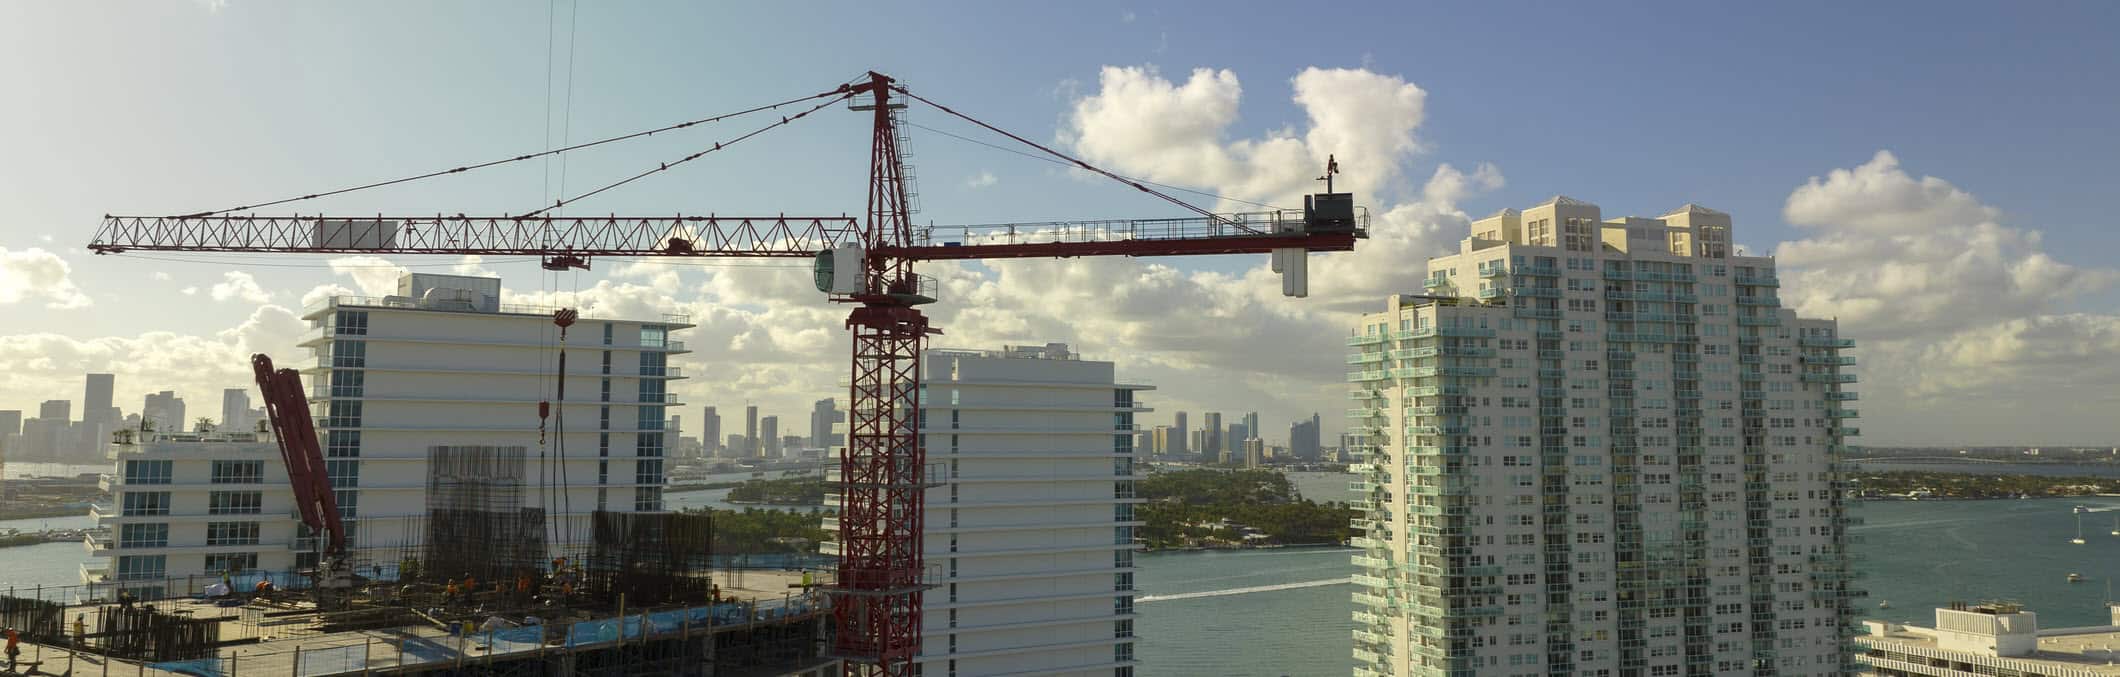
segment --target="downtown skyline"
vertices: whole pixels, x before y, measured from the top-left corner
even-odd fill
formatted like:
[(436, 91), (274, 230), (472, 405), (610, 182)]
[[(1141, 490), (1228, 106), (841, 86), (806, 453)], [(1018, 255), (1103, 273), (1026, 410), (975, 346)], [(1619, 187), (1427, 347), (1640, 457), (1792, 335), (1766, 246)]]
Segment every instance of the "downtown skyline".
[[(1229, 20), (1114, 5), (1066, 19), (1091, 45), (1052, 50), (1041, 62), (962, 65), (948, 55), (907, 46), (882, 65), (803, 56), (735, 74), (714, 59), (676, 60), (622, 34), (653, 30), (656, 10), (584, 8), (571, 126), (574, 141), (808, 89), (871, 66), (893, 70), (918, 88), (1123, 173), (1245, 200), (1284, 204), (1317, 173), (1310, 160), (1335, 153), (1345, 185), (1377, 216), (1372, 238), (1351, 254), (1318, 258), (1308, 301), (1280, 300), (1263, 260), (1025, 261), (923, 267), (944, 282), (936, 348), (1065, 341), (1159, 387), (1159, 409), (1247, 413), (1282, 422), (1342, 408), (1340, 342), (1349, 318), (1391, 292), (1418, 291), (1421, 266), (1476, 217), (1557, 194), (1597, 195), (1616, 212), (1657, 213), (1688, 201), (1715, 205), (1735, 215), (1743, 248), (1782, 260), (1785, 302), (1807, 317), (1838, 318), (1864, 365), (1866, 444), (2111, 445), (2119, 435), (2108, 418), (2120, 362), (2120, 280), (2095, 206), (2114, 169), (2068, 159), (2051, 182), (2002, 169), (2038, 158), (2102, 156), (2116, 141), (2083, 131), (2114, 112), (2114, 94), (2074, 81), (2085, 73), (2053, 64), (2112, 62), (2114, 46), (2085, 36), (2107, 16), (1995, 16), (1944, 6), (1901, 28), (1879, 8), (1859, 8), (1822, 28), (1783, 17), (1708, 37), (1673, 34), (1671, 49), (1711, 49), (1710, 69), (1630, 47), (1592, 55), (1542, 51), (1495, 63), (1449, 59), (1452, 28), (1504, 20), (1483, 10), (1398, 16), (1422, 45), (1402, 45), (1351, 25), (1354, 48), (1241, 54), (1210, 39), (1214, 25)], [(699, 320), (676, 392), (688, 402), (745, 402), (790, 416), (820, 397), (845, 397), (839, 310), (809, 288), (806, 266), (599, 261), (590, 273), (538, 274), (534, 262), (372, 257), (95, 257), (80, 249), (100, 213), (204, 209), (507, 155), (561, 139), (561, 104), (547, 105), (544, 50), (504, 51), (505, 27), (543, 30), (544, 12), (522, 10), (467, 32), (457, 49), (491, 51), (419, 77), (385, 77), (405, 66), (387, 53), (367, 62), (324, 56), (307, 68), (366, 96), (507, 101), (506, 113), (456, 116), (337, 110), (311, 123), (342, 128), (361, 141), (318, 139), (283, 106), (312, 106), (339, 96), (314, 87), (220, 117), (191, 112), (127, 122), (105, 139), (115, 95), (151, 96), (168, 86), (208, 100), (238, 100), (242, 77), (275, 67), (222, 46), (165, 55), (142, 42), (67, 62), (16, 58), (19, 91), (59, 91), (67, 81), (110, 77), (145, 89), (108, 95), (74, 88), (38, 109), (0, 112), (0, 130), (27, 131), (25, 161), (0, 170), (0, 308), (17, 318), (0, 336), (0, 410), (77, 396), (82, 372), (116, 373), (115, 402), (173, 389), (204, 411), (218, 389), (248, 386), (248, 353), (296, 356), (302, 309), (329, 294), (378, 295), (401, 270), (504, 274), (512, 302), (578, 306), (593, 316), (679, 306)], [(858, 211), (859, 121), (827, 117), (720, 165), (599, 199), (585, 211)], [(927, 221), (951, 223), (1089, 216), (1161, 216), (1157, 206), (1037, 163), (913, 128)], [(178, 4), (136, 11), (16, 5), (2, 10), (4, 33), (13, 49), (36, 54), (99, 20), (121, 37), (153, 31), (291, 40), (263, 29), (284, 11), (270, 6)], [(432, 188), (339, 198), (300, 210), (519, 211), (551, 190), (535, 169)], [(1864, 34), (1907, 58), (1857, 74), (1834, 69), (1862, 51), (1839, 47), (1792, 55), (1821, 82), (1781, 89), (1790, 65), (1741, 55), (1819, 29), (1818, 38)], [(1551, 87), (1558, 100), (1642, 99), (1690, 91), (1713, 115), (1643, 104), (1621, 114), (1570, 107), (1493, 106), (1530, 86)], [(1998, 71), (1913, 37), (1913, 31), (1990, 29), (2004, 46), (2045, 36)], [(572, 160), (572, 185), (583, 186), (715, 137), (707, 134)], [(1878, 78), (1991, 93), (2026, 105), (1955, 110), (1903, 88), (1860, 88)], [(1593, 30), (1684, 32), (1684, 10), (1586, 17)], [(329, 8), (347, 26), (404, 19), (377, 10)], [(248, 162), (196, 167), (206, 143)], [(474, 22), (430, 8), (421, 32)], [(731, 36), (729, 53), (761, 49), (765, 36)], [(940, 31), (935, 10), (920, 9), (912, 31)], [(142, 83), (136, 71), (157, 60), (168, 83)], [(637, 63), (666, 64), (624, 85), (621, 73)], [(642, 95), (683, 82), (712, 94)], [(759, 176), (790, 172), (814, 178), (797, 186)], [(1346, 423), (1325, 415), (1322, 436), (1334, 440)], [(992, 22), (1029, 9), (978, 9)], [(913, 122), (984, 139), (917, 114)], [(1564, 81), (1586, 71), (1610, 74), (1608, 81)], [(104, 163), (148, 151), (160, 159)]]

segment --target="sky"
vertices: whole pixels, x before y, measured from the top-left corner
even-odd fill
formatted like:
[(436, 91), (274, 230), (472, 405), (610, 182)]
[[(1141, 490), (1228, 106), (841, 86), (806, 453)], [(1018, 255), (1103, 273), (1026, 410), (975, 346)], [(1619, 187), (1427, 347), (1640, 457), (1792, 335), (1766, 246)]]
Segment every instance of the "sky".
[[(1328, 436), (1343, 427), (1342, 341), (1356, 315), (1418, 285), (1427, 257), (1453, 249), (1472, 218), (1562, 194), (1600, 204), (1606, 216), (1657, 215), (1689, 201), (1732, 213), (1739, 245), (1781, 257), (1784, 302), (1859, 341), (1862, 444), (2120, 445), (2120, 232), (2107, 226), (2120, 153), (2120, 6), (2108, 3), (1540, 3), (1313, 5), (1298, 3), (925, 3), (903, 8), (851, 3), (166, 2), (0, 2), (0, 333), (0, 410), (81, 397), (83, 372), (116, 372), (118, 405), (135, 412), (144, 393), (175, 388), (196, 408), (215, 408), (219, 388), (245, 386), (248, 352), (294, 353), (303, 308), (330, 294), (380, 293), (401, 269), (501, 275), (511, 302), (580, 306), (586, 316), (691, 313), (683, 401), (734, 410), (747, 401), (797, 421), (813, 399), (844, 396), (843, 312), (811, 289), (805, 265), (600, 259), (590, 273), (544, 274), (533, 261), (217, 254), (96, 256), (84, 250), (102, 214), (189, 214), (538, 151), (823, 91), (873, 68), (896, 76), (919, 94), (1115, 171), (1183, 188), (1204, 207), (1297, 203), (1328, 154), (1377, 221), (1357, 252), (1315, 257), (1310, 299), (1282, 299), (1263, 256), (934, 264), (920, 270), (942, 281), (937, 346), (975, 348), (1059, 340), (1119, 365), (1123, 380), (1154, 383), (1152, 425), (1176, 411), (1260, 412), (1271, 443), (1284, 441), (1289, 420), (1321, 412)], [(844, 214), (863, 208), (868, 136), (865, 116), (834, 109), (568, 208), (574, 214)], [(1008, 143), (927, 108), (906, 111), (924, 224), (1179, 216), (1175, 208), (1109, 182), (940, 133)], [(760, 123), (744, 118), (568, 155), (280, 207), (304, 213), (519, 213), (733, 138)]]

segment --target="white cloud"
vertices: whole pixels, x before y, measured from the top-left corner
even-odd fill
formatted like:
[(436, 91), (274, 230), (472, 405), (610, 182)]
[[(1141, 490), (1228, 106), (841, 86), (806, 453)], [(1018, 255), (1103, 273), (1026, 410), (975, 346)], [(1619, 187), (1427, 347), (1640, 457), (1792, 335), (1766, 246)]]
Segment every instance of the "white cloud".
[(336, 274), (351, 276), (362, 295), (378, 297), (396, 293), (398, 277), (407, 270), (386, 259), (374, 256), (361, 255), (334, 258), (329, 260), (328, 265)]
[(218, 13), (228, 7), (229, 0), (194, 0), (194, 2), (209, 13)]
[[(2079, 267), (2057, 261), (2045, 252), (2039, 232), (2002, 224), (2002, 212), (1942, 178), (1907, 174), (1893, 153), (1880, 151), (1864, 164), (1813, 178), (1790, 193), (1783, 216), (1812, 235), (1779, 245), (1775, 252), (1784, 273), (1783, 301), (1804, 316), (1840, 319), (1842, 334), (1859, 339), (1865, 391), (1904, 396), (1874, 398), (1867, 415), (1895, 436), (1888, 441), (1971, 443), (2097, 441), (2095, 431), (2109, 431), (2113, 383), (2120, 380), (2120, 314), (2060, 311), (2073, 301), (2120, 283), (2120, 270)], [(1986, 420), (1997, 411), (2038, 412), (2036, 427)], [(2105, 402), (2101, 414), (2083, 408), (2085, 402)]]
[(253, 276), (248, 273), (239, 271), (228, 271), (223, 274), (223, 281), (212, 286), (208, 295), (215, 301), (239, 300), (251, 303), (264, 303), (270, 300), (271, 294), (258, 285)]
[(198, 409), (225, 388), (250, 386), (250, 354), (262, 352), (272, 355), (282, 363), (301, 363), (307, 355), (295, 346), (308, 327), (293, 312), (276, 304), (259, 307), (240, 324), (203, 337), (162, 331), (131, 335), (80, 339), (52, 333), (20, 334), (0, 337), (0, 372), (9, 376), (0, 380), (0, 402), (30, 403), (50, 398), (52, 393), (77, 391), (84, 371), (115, 373), (116, 401), (128, 411), (135, 410), (144, 393), (175, 389)]
[(196, 286), (187, 286), (180, 290), (181, 295), (194, 296), (198, 294), (199, 290)]
[(166, 272), (157, 271), (152, 273), (151, 274), (151, 279), (158, 281), (169, 281), (173, 278)]
[(499, 273), (484, 267), (484, 257), (477, 255), (463, 255), (456, 264), (451, 267), (451, 272), (457, 275), (499, 277)]
[(72, 283), (70, 265), (58, 255), (37, 247), (15, 252), (0, 246), (0, 305), (11, 305), (16, 303), (42, 301), (48, 309), (76, 309), (93, 305), (93, 300)]
[(1413, 133), (1423, 120), (1426, 92), (1400, 78), (1362, 70), (1306, 68), (1292, 79), (1293, 100), (1308, 115), (1307, 127), (1301, 132), (1287, 126), (1267, 133), (1263, 138), (1225, 141), (1226, 131), (1237, 119), (1242, 89), (1235, 72), (1196, 68), (1182, 85), (1166, 79), (1153, 67), (1105, 67), (1099, 75), (1100, 91), (1076, 101), (1059, 135), (1094, 164), (1163, 183), (1211, 187), (1232, 198), (1286, 205), (1300, 204), (1300, 196), (1312, 191), (1329, 155), (1338, 158), (1344, 171), (1339, 184), (1370, 199), (1400, 174), (1418, 147)]
[(1122, 23), (1132, 23), (1136, 20), (1137, 16), (1135, 12), (1129, 10), (1125, 11), (1122, 11), (1120, 19)]
[(998, 182), (997, 177), (989, 171), (981, 171), (978, 175), (968, 178), (965, 182), (966, 187), (972, 189), (981, 189), (993, 186)]

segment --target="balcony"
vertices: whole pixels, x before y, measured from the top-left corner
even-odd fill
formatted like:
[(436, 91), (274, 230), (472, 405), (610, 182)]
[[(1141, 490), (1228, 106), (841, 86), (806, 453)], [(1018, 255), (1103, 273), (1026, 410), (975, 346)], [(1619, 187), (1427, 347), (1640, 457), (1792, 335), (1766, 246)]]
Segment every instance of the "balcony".
[(1779, 283), (1778, 278), (1772, 275), (1749, 275), (1739, 274), (1732, 277), (1733, 282), (1738, 285), (1742, 285), (1772, 287), (1778, 287)]
[(1851, 339), (1843, 339), (1824, 337), (1804, 337), (1799, 340), (1799, 345), (1806, 347), (1832, 348), (1837, 349), (1851, 348), (1855, 346), (1855, 341)]
[(1854, 383), (1858, 380), (1855, 374), (1827, 373), (1805, 373), (1801, 379), (1806, 383), (1820, 383), (1843, 384)]
[(1346, 364), (1360, 364), (1376, 362), (1382, 362), (1386, 356), (1384, 352), (1371, 352), (1351, 355), (1346, 358)]
[(1822, 355), (1803, 355), (1801, 361), (1805, 364), (1827, 365), (1834, 366), (1852, 366), (1856, 364), (1856, 358), (1852, 356)]
[(1498, 288), (1489, 287), (1480, 289), (1476, 294), (1477, 298), (1484, 300), (1491, 300), (1501, 298), (1504, 296), (1503, 290)]
[(1826, 394), (1825, 399), (1829, 401), (1853, 401), (1858, 400), (1858, 394), (1854, 392), (1830, 392)]
[(1832, 409), (1827, 411), (1827, 415), (1832, 418), (1840, 419), (1855, 418), (1859, 418), (1859, 413), (1857, 410), (1845, 409)]
[(1776, 326), (1780, 326), (1781, 322), (1779, 317), (1740, 317), (1736, 318), (1738, 326), (1762, 326), (1767, 327)]
[(1385, 378), (1386, 374), (1385, 370), (1373, 370), (1369, 371), (1355, 371), (1347, 372), (1347, 380), (1350, 382), (1357, 382), (1381, 380)]
[(1346, 344), (1350, 346), (1360, 346), (1380, 343), (1385, 340), (1385, 336), (1381, 334), (1369, 334), (1365, 335), (1352, 336), (1347, 339)]

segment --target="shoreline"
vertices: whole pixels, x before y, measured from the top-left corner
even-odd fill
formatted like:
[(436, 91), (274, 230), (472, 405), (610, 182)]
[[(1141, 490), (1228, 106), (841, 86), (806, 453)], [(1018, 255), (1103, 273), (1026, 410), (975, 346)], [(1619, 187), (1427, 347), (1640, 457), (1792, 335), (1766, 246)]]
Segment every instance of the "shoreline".
[(1262, 545), (1198, 546), (1163, 548), (1148, 547), (1138, 552), (1144, 553), (1171, 553), (1223, 551), (1304, 549), (1350, 548), (1343, 544), (1326, 542), (1324, 543), (1307, 543)]

